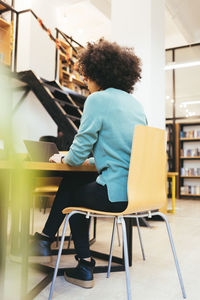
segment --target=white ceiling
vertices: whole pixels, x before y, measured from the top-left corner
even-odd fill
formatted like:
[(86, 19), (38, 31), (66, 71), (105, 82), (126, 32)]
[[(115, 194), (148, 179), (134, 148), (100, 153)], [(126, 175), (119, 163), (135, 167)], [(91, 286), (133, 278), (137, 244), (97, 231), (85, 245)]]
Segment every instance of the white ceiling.
[(200, 1), (198, 0), (166, 0), (165, 2), (166, 10), (169, 12), (171, 19), (177, 27), (182, 35), (183, 35), (188, 44), (190, 44), (200, 42)]
[[(58, 28), (65, 32), (67, 34), (72, 36), (76, 40), (84, 46), (88, 41), (96, 40), (103, 36), (107, 39), (110, 39), (111, 33), (111, 23), (110, 19), (103, 14), (96, 6), (94, 6), (92, 2), (87, 0), (71, 0), (65, 4), (62, 8), (57, 10), (58, 15), (57, 20), (60, 20), (58, 24)], [(59, 0), (59, 4), (65, 1)]]
[[(111, 37), (111, 23), (110, 19), (111, 5), (111, 0), (50, 0), (57, 8), (58, 20), (60, 20), (57, 26), (67, 34), (73, 36), (73, 38), (84, 45), (87, 41), (96, 40), (103, 36), (108, 39)], [(199, 15), (200, 9), (200, 0), (165, 0), (165, 5), (166, 9), (165, 16), (165, 48), (169, 48), (188, 44), (200, 42), (200, 19)]]

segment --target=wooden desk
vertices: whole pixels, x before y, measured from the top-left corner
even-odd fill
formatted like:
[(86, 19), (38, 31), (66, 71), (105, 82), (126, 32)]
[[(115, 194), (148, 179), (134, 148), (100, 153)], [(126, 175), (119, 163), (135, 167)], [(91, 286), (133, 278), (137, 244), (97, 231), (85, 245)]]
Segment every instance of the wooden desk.
[(174, 214), (175, 212), (175, 204), (176, 188), (176, 176), (178, 176), (178, 172), (168, 172), (167, 175), (167, 177), (172, 179), (172, 209), (168, 209), (167, 212), (172, 213)]
[[(68, 165), (64, 164), (49, 163), (43, 162), (23, 162), (20, 167), (21, 167), (22, 179), (20, 184), (23, 186), (21, 190), (17, 187), (17, 193), (15, 192), (14, 194), (23, 193), (23, 196), (20, 196), (25, 200), (21, 202), (22, 221), (23, 223), (21, 234), (23, 246), (22, 252), (22, 271), (21, 294), (21, 298), (29, 299), (33, 299), (37, 294), (51, 282), (54, 269), (53, 267), (45, 267), (40, 265), (39, 268), (46, 272), (47, 274), (46, 278), (36, 286), (32, 290), (27, 293), (28, 281), (28, 250), (29, 238), (30, 216), (30, 205), (31, 201), (26, 201), (32, 198), (32, 192), (34, 187), (35, 179), (39, 177), (49, 177), (53, 176), (57, 177), (69, 176), (73, 173), (85, 176), (94, 176), (94, 181), (98, 173), (94, 165), (72, 167)], [(64, 269), (60, 270), (60, 275), (63, 275)], [(16, 222), (14, 220), (14, 228), (16, 228), (17, 219)], [(57, 253), (56, 249), (53, 254), (56, 255)], [(19, 170), (17, 170), (17, 173), (19, 177)], [(14, 233), (14, 240), (16, 235)], [(15, 211), (17, 208), (15, 205)]]
[[(48, 163), (42, 162), (4, 162), (0, 161), (0, 167), (11, 170), (12, 172), (13, 183), (11, 188), (12, 192), (12, 209), (14, 213), (12, 214), (11, 247), (14, 249), (16, 245), (23, 245), (20, 249), (22, 256), (21, 281), (21, 299), (34, 299), (38, 293), (42, 290), (51, 282), (53, 274), (54, 268), (40, 265), (40, 269), (48, 274), (40, 283), (27, 293), (28, 281), (28, 251), (29, 239), (30, 217), (30, 205), (31, 201), (26, 201), (32, 198), (32, 193), (34, 186), (35, 179), (38, 177), (50, 177), (52, 176), (57, 177), (70, 176), (73, 174), (78, 174), (81, 176), (94, 176), (94, 181), (98, 173), (94, 165), (73, 167), (63, 164)], [(112, 267), (111, 271), (120, 271), (124, 270), (124, 265), (123, 258), (113, 257), (113, 262), (120, 264)], [(132, 226), (127, 222), (128, 231), (127, 229), (127, 236), (129, 248), (130, 260), (131, 265), (132, 245)], [(92, 256), (102, 259), (108, 260), (109, 255), (95, 251), (91, 251)], [(107, 266), (96, 266), (94, 273), (107, 272)], [(66, 254), (73, 254), (74, 249), (66, 249)], [(63, 275), (65, 268), (61, 268), (58, 273), (58, 275)], [(19, 223), (21, 221), (21, 232), (15, 232), (20, 228)], [(53, 250), (53, 255), (57, 255), (57, 250)], [(20, 218), (21, 213), (21, 220)]]
[(24, 162), (23, 165), (24, 169), (28, 171), (38, 171), (40, 175), (41, 172), (49, 173), (48, 172), (52, 173), (54, 171), (58, 173), (59, 172), (97, 172), (96, 167), (93, 165), (83, 166), (79, 166), (73, 167), (65, 164), (61, 164), (42, 162)]
[[(95, 180), (97, 173), (95, 166), (91, 165), (85, 166), (72, 167), (64, 164), (60, 164), (39, 162), (7, 161), (0, 161), (0, 246), (0, 280), (1, 284), (0, 289), (0, 298), (3, 299), (3, 284), (4, 280), (6, 255), (7, 239), (7, 225), (9, 196), (11, 196), (11, 248), (17, 251), (12, 254), (20, 254), (16, 252), (19, 250), (22, 255), (21, 276), (21, 295), (20, 299), (33, 299), (39, 291), (41, 291), (51, 280), (51, 274), (37, 286), (39, 288), (34, 288), (27, 296), (28, 276), (28, 252), (29, 238), (30, 216), (30, 207), (35, 179), (38, 177), (46, 177), (55, 176), (62, 177), (68, 175), (69, 177), (72, 173), (83, 174), (83, 176), (94, 176), (94, 180)], [(17, 249), (19, 244), (20, 249)], [(12, 179), (10, 182), (10, 176)]]

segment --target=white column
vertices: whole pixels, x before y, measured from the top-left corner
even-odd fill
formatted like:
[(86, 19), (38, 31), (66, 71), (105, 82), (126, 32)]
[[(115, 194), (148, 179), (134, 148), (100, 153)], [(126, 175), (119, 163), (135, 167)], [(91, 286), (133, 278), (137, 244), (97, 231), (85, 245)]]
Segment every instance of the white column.
[(165, 88), (164, 67), (165, 59), (164, 36), (165, 33), (164, 28), (164, 0), (112, 0), (111, 16), (112, 24), (112, 40), (117, 42), (121, 45), (135, 48), (135, 53), (142, 59), (142, 77), (141, 82), (136, 85), (134, 93), (135, 97), (142, 102), (146, 113), (149, 125), (160, 128), (165, 128)]
[[(55, 43), (51, 41), (46, 31), (42, 29), (39, 23), (35, 18), (30, 12), (23, 13), (25, 14), (20, 14), (19, 19), (18, 56), (17, 67), (17, 71), (22, 71), (31, 69), (34, 72), (39, 76), (44, 78), (48, 80), (53, 80), (55, 72)], [(15, 7), (18, 12), (25, 9), (32, 9), (33, 11), (43, 22), (51, 31), (54, 37), (56, 38), (55, 27), (57, 27), (56, 12), (56, 0), (55, 3), (46, 0), (16, 0)]]
[[(31, 22), (31, 39), (30, 66), (33, 71), (39, 76), (44, 78), (48, 80), (53, 80), (55, 72), (55, 44), (49, 37), (46, 31), (43, 30), (36, 19), (32, 15)], [(57, 27), (56, 12), (56, 1), (53, 2), (48, 0), (32, 0), (32, 9), (35, 13), (43, 22), (48, 29), (50, 29), (53, 36), (56, 37), (55, 27)]]
[[(38, 22), (30, 12), (28, 12), (20, 15), (19, 20), (18, 54), (18, 58), (17, 71), (21, 71), (32, 70), (37, 76), (42, 77), (48, 80), (54, 80), (55, 52), (55, 46), (54, 42), (50, 40), (47, 34), (40, 26)], [(29, 93), (24, 102), (19, 108), (13, 116), (13, 125), (16, 151), (24, 153), (26, 152), (25, 146), (23, 141), (24, 139), (39, 140), (40, 137), (46, 135), (57, 135), (57, 126), (35, 95), (31, 92)], [(45, 0), (15, 0), (15, 7), (18, 12), (25, 9), (32, 9), (35, 14), (40, 18), (47, 27), (51, 29), (54, 36), (55, 36), (56, 18), (55, 5), (51, 4), (52, 2)], [(22, 95), (22, 91), (13, 92), (13, 105), (16, 105)]]

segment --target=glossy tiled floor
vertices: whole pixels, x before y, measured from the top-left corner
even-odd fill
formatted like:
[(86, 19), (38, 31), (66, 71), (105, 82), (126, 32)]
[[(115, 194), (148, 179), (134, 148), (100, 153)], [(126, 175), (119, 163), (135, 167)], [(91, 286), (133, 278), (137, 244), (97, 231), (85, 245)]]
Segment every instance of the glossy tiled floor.
[[(141, 228), (146, 257), (146, 261), (143, 262), (137, 234), (135, 226), (133, 232), (133, 265), (130, 269), (132, 296), (133, 300), (175, 300), (182, 299), (182, 296), (174, 263), (165, 226), (163, 222), (154, 221), (150, 223), (153, 228)], [(176, 200), (176, 211), (175, 215), (168, 214), (168, 218), (170, 223), (185, 285), (188, 300), (200, 300), (200, 294), (200, 201), (186, 200)], [(126, 295), (125, 272), (112, 273), (108, 280), (105, 274), (95, 274), (95, 288), (88, 290), (75, 286), (66, 282), (63, 277), (58, 277), (56, 281), (54, 296), (54, 300), (65, 300), (63, 299), (78, 300), (93, 299), (97, 300), (101, 299), (110, 300), (118, 299), (123, 300), (127, 299)], [(107, 220), (99, 220), (97, 228), (97, 242), (91, 247), (99, 251), (108, 252), (111, 233), (112, 231), (112, 222)], [(44, 277), (42, 273), (30, 270), (29, 279), (30, 286), (32, 286)], [(35, 229), (40, 230), (47, 216), (36, 211), (36, 220)], [(72, 266), (76, 263), (71, 255), (62, 258), (62, 264), (68, 266)], [(34, 299), (39, 300), (48, 299), (49, 285)], [(114, 250), (114, 255), (121, 255), (121, 249), (118, 245), (116, 236)], [(6, 299), (7, 300), (14, 299), (11, 290)], [(97, 264), (102, 266), (104, 262), (98, 260)], [(11, 278), (6, 281), (6, 286), (9, 286)], [(8, 261), (8, 265), (13, 264)], [(54, 256), (53, 264), (56, 258)]]

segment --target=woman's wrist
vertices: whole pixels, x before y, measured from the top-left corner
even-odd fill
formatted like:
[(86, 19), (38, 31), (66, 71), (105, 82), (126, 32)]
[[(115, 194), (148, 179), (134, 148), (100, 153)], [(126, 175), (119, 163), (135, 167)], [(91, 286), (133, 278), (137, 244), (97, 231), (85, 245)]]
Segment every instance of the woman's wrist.
[(61, 159), (61, 163), (64, 164), (64, 157), (66, 156), (62, 156)]

